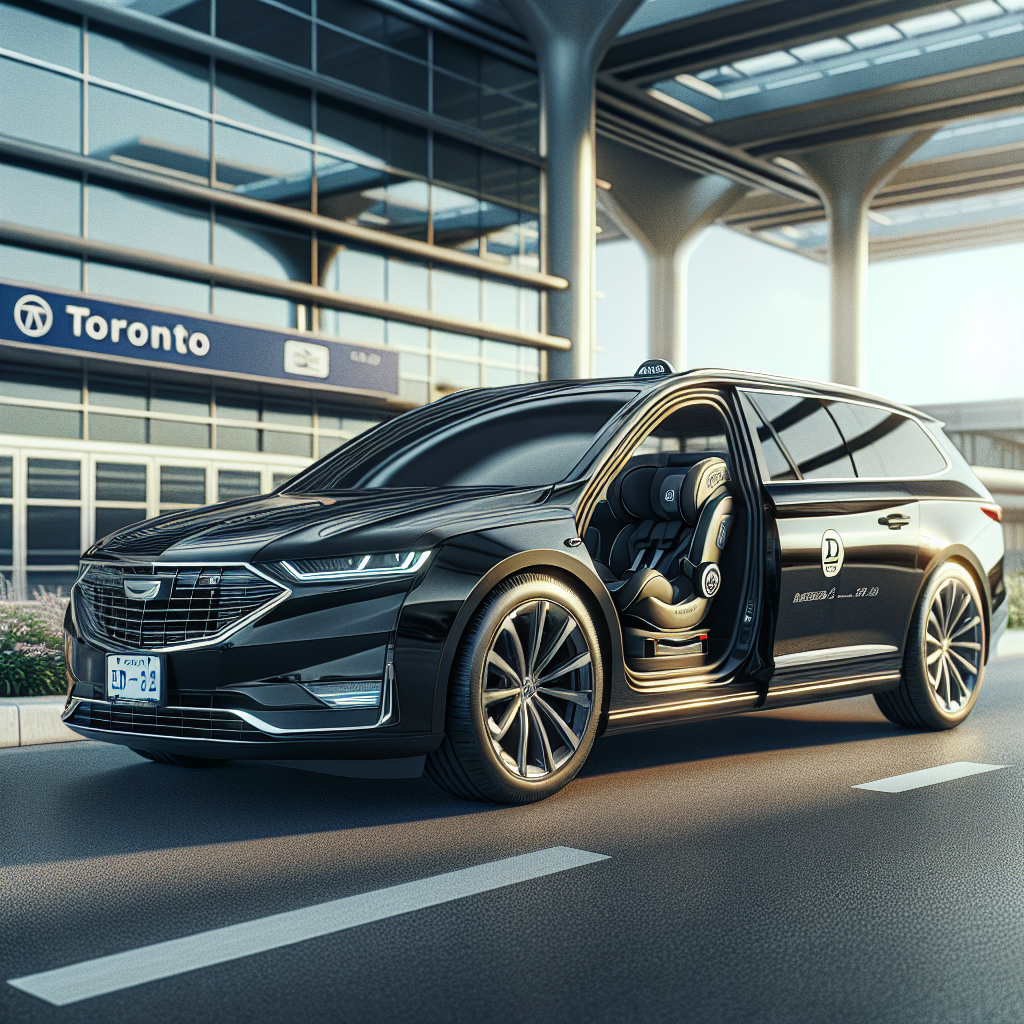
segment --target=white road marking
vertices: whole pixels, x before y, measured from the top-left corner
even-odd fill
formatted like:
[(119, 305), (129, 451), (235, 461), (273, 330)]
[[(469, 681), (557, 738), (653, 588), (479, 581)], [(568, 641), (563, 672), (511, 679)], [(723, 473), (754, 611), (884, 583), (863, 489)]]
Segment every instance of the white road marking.
[(507, 886), (608, 859), (605, 855), (563, 847), (553, 847), (427, 878), (110, 955), (7, 981), (10, 985), (50, 1003), (60, 1006), (220, 963), (244, 957)]
[(944, 765), (903, 774), (863, 784), (853, 786), (852, 788), (894, 793), (937, 784), (973, 775), (1001, 769), (1009, 766), (968, 762), (955, 762)]

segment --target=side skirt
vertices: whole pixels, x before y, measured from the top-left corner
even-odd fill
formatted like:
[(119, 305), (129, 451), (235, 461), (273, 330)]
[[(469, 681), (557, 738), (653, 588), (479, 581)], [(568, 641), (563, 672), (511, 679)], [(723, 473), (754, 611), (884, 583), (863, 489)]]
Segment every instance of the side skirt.
[(757, 710), (764, 710), (778, 708), (890, 690), (898, 687), (901, 676), (899, 670), (879, 673), (859, 675), (823, 681), (773, 685), (769, 690), (766, 700)]
[(605, 735), (618, 734), (674, 725), (695, 720), (719, 717), (756, 709), (760, 696), (756, 690), (712, 697), (706, 696), (609, 712)]

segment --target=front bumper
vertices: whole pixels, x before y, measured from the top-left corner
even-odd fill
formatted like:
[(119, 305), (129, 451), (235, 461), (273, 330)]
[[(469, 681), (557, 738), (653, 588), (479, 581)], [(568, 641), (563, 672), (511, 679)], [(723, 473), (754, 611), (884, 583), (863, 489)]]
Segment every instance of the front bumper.
[(70, 697), (61, 718), (67, 726), (83, 737), (137, 748), (219, 759), (367, 759), (411, 757), (428, 753), (439, 745), (444, 736), (440, 735), (394, 731), (399, 711), (393, 684), (386, 689), (381, 708), (364, 710), (258, 711), (226, 707), (167, 706), (157, 707), (87, 698)]
[[(395, 629), (411, 580), (340, 586), (309, 586), (267, 609), (256, 620), (242, 621), (227, 635), (218, 635), (215, 643), (186, 644), (166, 650), (165, 706), (107, 699), (105, 679), (108, 645), (82, 630), (75, 604), (65, 623), (69, 702), (63, 715), (65, 723), (81, 736), (142, 749), (225, 759), (368, 759), (419, 756), (437, 747), (443, 737), (432, 733), (433, 677), (424, 686), (416, 673), (405, 673), (401, 701), (393, 663)], [(380, 694), (370, 707), (331, 707), (308, 689), (327, 683), (344, 683)]]

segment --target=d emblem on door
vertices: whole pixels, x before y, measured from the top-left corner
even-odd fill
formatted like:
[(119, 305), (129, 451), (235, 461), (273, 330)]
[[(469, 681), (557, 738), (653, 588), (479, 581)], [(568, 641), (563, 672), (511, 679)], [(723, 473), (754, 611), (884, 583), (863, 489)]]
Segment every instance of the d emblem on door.
[(838, 533), (833, 530), (826, 530), (822, 536), (821, 549), (821, 555), (822, 569), (825, 576), (830, 578), (838, 575), (843, 565), (845, 552), (842, 540)]

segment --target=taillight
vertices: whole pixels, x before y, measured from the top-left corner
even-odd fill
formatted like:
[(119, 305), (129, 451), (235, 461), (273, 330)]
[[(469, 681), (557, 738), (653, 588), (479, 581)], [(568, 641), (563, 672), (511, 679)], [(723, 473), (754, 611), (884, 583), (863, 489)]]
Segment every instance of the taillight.
[(996, 504), (986, 504), (981, 506), (981, 511), (997, 523), (1001, 522), (1003, 517), (1003, 511), (1002, 507)]

